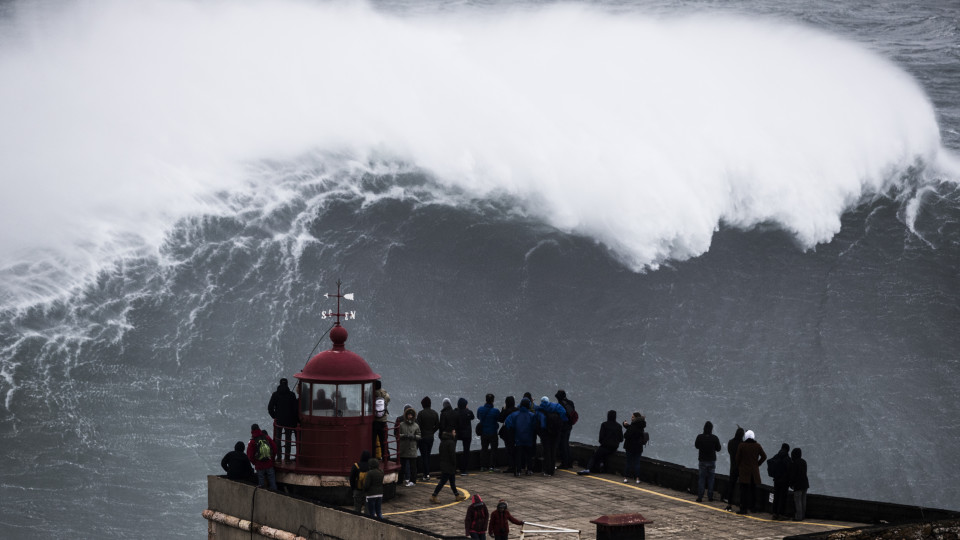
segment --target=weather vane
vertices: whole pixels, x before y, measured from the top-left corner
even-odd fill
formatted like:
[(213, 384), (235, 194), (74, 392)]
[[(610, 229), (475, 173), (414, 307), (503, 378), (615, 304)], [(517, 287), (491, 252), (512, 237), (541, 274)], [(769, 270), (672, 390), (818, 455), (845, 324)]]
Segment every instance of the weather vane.
[(329, 317), (336, 317), (336, 325), (340, 325), (340, 319), (342, 316), (344, 320), (351, 320), (356, 318), (356, 311), (341, 312), (340, 299), (354, 300), (354, 294), (352, 293), (341, 294), (341, 281), (338, 279), (337, 283), (338, 289), (336, 294), (324, 293), (325, 298), (336, 297), (337, 299), (337, 308), (335, 312), (325, 310), (320, 313), (323, 320)]

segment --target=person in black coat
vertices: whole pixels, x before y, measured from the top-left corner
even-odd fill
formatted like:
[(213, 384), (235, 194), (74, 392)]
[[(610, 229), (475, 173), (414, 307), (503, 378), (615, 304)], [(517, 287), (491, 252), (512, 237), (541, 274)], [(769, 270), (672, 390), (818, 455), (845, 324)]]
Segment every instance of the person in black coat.
[(623, 439), (623, 428), (620, 423), (616, 421), (616, 410), (610, 410), (607, 414), (607, 420), (601, 424), (599, 435), (599, 447), (589, 461), (587, 468), (578, 472), (579, 475), (602, 472), (606, 468), (609, 456), (615, 453)]
[(802, 452), (800, 448), (793, 448), (791, 455), (790, 486), (794, 491), (795, 514), (794, 519), (797, 521), (803, 521), (806, 516), (806, 498), (809, 487), (809, 483), (807, 473), (807, 463), (802, 457)]
[(284, 460), (290, 461), (291, 445), (292, 437), (296, 436), (296, 428), (299, 421), (298, 398), (296, 394), (289, 389), (287, 378), (281, 378), (277, 389), (272, 395), (268, 404), (268, 412), (274, 420), (273, 438), (279, 447), (281, 443), (281, 434), (284, 438), (283, 451)]
[(462, 443), (462, 452), (459, 457), (459, 465), (462, 476), (466, 476), (469, 464), (469, 454), (473, 436), (472, 422), (475, 417), (474, 412), (467, 407), (468, 401), (462, 397), (458, 399), (457, 413), (458, 411), (458, 422), (456, 432), (456, 438)]
[(507, 456), (510, 456), (510, 461), (511, 465), (503, 472), (507, 473), (515, 473), (516, 471), (513, 465), (513, 457), (515, 454), (515, 441), (513, 431), (508, 429), (503, 425), (508, 417), (517, 410), (516, 402), (514, 396), (508, 396), (505, 400), (505, 404), (499, 413), (498, 421), (501, 425), (499, 432), (499, 436), (504, 442), (506, 450)]
[(786, 501), (790, 483), (790, 472), (792, 468), (792, 462), (789, 454), (790, 448), (787, 443), (783, 443), (779, 452), (770, 460), (769, 469), (774, 482), (774, 496), (772, 513), (775, 520), (780, 520), (785, 519), (786, 509)]
[(727, 449), (730, 460), (729, 473), (730, 480), (725, 491), (724, 498), (727, 503), (725, 510), (732, 511), (733, 493), (735, 488), (739, 483), (739, 471), (736, 460), (737, 448), (744, 437), (744, 429), (737, 425), (737, 429), (733, 438), (728, 441)]
[(639, 484), (640, 461), (645, 443), (645, 438), (644, 434), (646, 425), (645, 416), (639, 412), (634, 412), (629, 423), (625, 421), (624, 425), (626, 428), (623, 445), (626, 453), (626, 460), (623, 483), (627, 483), (631, 477)]
[(233, 451), (227, 453), (221, 460), (221, 466), (227, 474), (227, 478), (233, 480), (255, 482), (256, 477), (251, 464), (245, 453), (245, 443), (237, 441)]
[(704, 492), (706, 487), (708, 494), (708, 500), (712, 503), (713, 497), (715, 473), (717, 454), (722, 448), (718, 437), (712, 433), (713, 427), (712, 422), (708, 421), (704, 424), (703, 433), (699, 434), (695, 441), (695, 446), (698, 450), (698, 464), (699, 468), (698, 483), (698, 491), (697, 502), (702, 502)]

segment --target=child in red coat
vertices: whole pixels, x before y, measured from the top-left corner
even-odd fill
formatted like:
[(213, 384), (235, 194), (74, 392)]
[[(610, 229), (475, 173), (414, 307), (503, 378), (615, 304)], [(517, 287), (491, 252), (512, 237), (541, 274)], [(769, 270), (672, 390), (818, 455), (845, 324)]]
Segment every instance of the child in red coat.
[(509, 533), (509, 523), (511, 522), (517, 525), (523, 525), (524, 521), (518, 520), (512, 516), (507, 507), (506, 500), (500, 499), (498, 503), (497, 508), (494, 512), (490, 514), (489, 523), (489, 533), (493, 536), (495, 540), (507, 540)]

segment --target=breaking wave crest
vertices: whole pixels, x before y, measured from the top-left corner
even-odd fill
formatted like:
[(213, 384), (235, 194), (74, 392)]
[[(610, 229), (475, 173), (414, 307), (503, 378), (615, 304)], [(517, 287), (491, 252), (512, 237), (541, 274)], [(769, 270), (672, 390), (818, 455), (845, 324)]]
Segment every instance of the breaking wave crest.
[[(839, 231), (841, 214), (864, 199), (896, 190), (904, 184), (956, 178), (955, 160), (943, 149), (933, 107), (918, 84), (898, 66), (859, 45), (801, 26), (723, 16), (658, 17), (643, 13), (613, 14), (580, 6), (407, 15), (388, 14), (360, 3), (255, 2), (126, 2), (97, 0), (51, 7), (18, 5), (5, 21), (0, 53), (0, 162), (4, 162), (4, 196), (0, 205), (0, 260), (5, 278), (4, 300), (47, 297), (95, 273), (110, 258), (156, 252), (176, 221), (190, 215), (237, 213), (236, 200), (261, 200), (265, 206), (299, 198), (307, 208), (326, 192), (346, 190), (377, 198), (420, 196), (401, 183), (375, 193), (364, 191), (363, 178), (411, 170), (427, 174), (433, 183), (432, 200), (450, 203), (506, 197), (521, 212), (562, 230), (595, 238), (635, 271), (703, 254), (720, 225), (747, 228), (770, 223), (790, 232), (804, 248), (828, 241)], [(277, 163), (295, 166), (306, 155), (326, 164), (293, 184), (263, 170)], [(276, 233), (303, 235), (303, 229)]]

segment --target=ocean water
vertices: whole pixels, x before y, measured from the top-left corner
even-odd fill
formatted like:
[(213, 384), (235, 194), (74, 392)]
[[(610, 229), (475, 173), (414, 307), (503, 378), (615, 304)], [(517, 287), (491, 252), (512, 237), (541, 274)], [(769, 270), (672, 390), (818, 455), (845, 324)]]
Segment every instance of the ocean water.
[(396, 405), (464, 396), (476, 406), (485, 394), (550, 396), (564, 387), (582, 414), (572, 438), (592, 443), (607, 410), (645, 412), (652, 438), (644, 455), (695, 467), (694, 437), (709, 419), (724, 442), (742, 424), (771, 452), (783, 441), (802, 448), (810, 469), (811, 492), (954, 509), (960, 494), (960, 408), (955, 383), (960, 373), (960, 5), (955, 1), (424, 2), (186, 1), (0, 2), (0, 437), (0, 521), (5, 537), (197, 537), (204, 534), (205, 478), (254, 422), (269, 423), (265, 405), (278, 380), (299, 371), (331, 323), (319, 317), (339, 278), (356, 297), (348, 344), (380, 374)]

